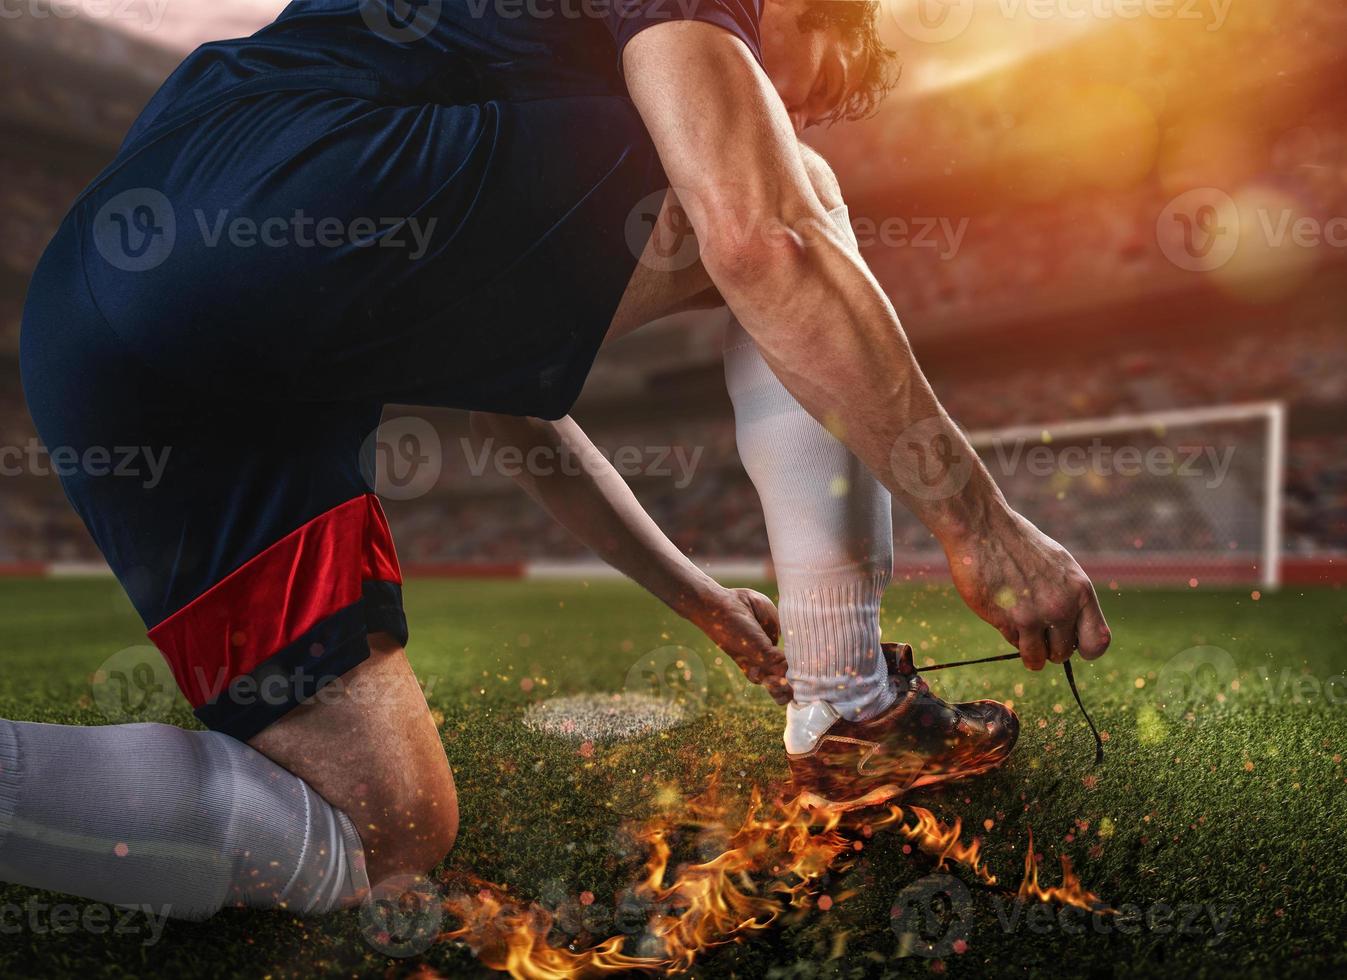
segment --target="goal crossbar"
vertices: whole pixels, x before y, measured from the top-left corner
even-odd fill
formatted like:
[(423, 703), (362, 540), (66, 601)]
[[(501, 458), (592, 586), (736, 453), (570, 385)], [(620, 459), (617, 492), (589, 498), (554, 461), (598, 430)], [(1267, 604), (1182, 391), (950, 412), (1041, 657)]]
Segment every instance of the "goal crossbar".
[(1278, 400), (1167, 410), (1030, 425), (1021, 425), (995, 430), (980, 430), (967, 433), (969, 440), (977, 449), (1003, 442), (1036, 442), (1044, 444), (1132, 432), (1164, 432), (1171, 429), (1216, 424), (1247, 422), (1262, 423), (1267, 455), (1263, 475), (1263, 507), (1260, 547), (1260, 577), (1264, 588), (1275, 589), (1281, 585), (1282, 545), (1282, 520), (1284, 497), (1287, 416), (1286, 405)]

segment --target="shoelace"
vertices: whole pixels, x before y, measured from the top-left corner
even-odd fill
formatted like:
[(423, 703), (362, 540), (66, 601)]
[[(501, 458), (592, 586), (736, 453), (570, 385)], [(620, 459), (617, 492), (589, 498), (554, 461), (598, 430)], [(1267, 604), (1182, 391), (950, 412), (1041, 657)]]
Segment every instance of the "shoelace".
[[(1075, 679), (1071, 660), (1062, 663), (1069, 687), (1081, 713), (1088, 725), (1095, 741), (1095, 756), (1094, 765), (1100, 765), (1104, 757), (1103, 739), (1098, 729), (1084, 705)], [(967, 666), (1020, 659), (1019, 653), (1012, 653), (983, 658), (922, 667), (912, 664), (913, 670), (922, 673)]]

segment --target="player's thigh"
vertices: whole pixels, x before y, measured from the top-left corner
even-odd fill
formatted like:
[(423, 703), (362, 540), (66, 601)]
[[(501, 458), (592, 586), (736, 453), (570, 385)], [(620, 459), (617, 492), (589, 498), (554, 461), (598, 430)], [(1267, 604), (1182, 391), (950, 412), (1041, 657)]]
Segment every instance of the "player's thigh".
[(459, 827), (456, 788), (439, 733), (404, 651), (392, 637), (377, 633), (370, 636), (371, 656), (303, 705), (290, 712), (250, 740), (249, 744), (310, 784), (321, 796), (350, 817), (361, 835), (371, 881), (376, 883), (393, 875), (428, 871), (451, 850)]

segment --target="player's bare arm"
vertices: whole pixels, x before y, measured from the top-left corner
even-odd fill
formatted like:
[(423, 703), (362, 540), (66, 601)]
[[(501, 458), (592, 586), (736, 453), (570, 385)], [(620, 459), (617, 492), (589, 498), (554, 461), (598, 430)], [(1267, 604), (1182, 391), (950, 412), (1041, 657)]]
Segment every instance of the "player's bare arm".
[(768, 598), (750, 589), (726, 589), (700, 569), (667, 538), (641, 505), (619, 473), (570, 417), (555, 421), (474, 412), (472, 419), (474, 431), (520, 449), (526, 460), (534, 448), (545, 447), (581, 461), (576, 473), (554, 468), (533, 474), (524, 466), (516, 480), (554, 518), (607, 563), (627, 575), (705, 633), (738, 664), (752, 682), (763, 684), (781, 705), (791, 700), (784, 657), (776, 645), (779, 631), (775, 609)]
[[(668, 175), (697, 232), (706, 271), (783, 382), (813, 416), (825, 422), (925, 524), (942, 544), (961, 594), (973, 609), (1015, 645), (1031, 670), (1067, 658), (1077, 649), (1092, 658), (1106, 651), (1110, 635), (1090, 582), (1068, 553), (1013, 512), (955, 424), (942, 409), (915, 360), (892, 306), (863, 265), (849, 252), (811, 188), (790, 115), (766, 75), (739, 41), (703, 23), (676, 23), (645, 30), (626, 47), (624, 63), (629, 89), (655, 142)], [(949, 446), (949, 457), (973, 460), (966, 482), (943, 493), (915, 494), (894, 467), (895, 447), (916, 425), (927, 443)], [(676, 74), (681, 85), (666, 84)]]

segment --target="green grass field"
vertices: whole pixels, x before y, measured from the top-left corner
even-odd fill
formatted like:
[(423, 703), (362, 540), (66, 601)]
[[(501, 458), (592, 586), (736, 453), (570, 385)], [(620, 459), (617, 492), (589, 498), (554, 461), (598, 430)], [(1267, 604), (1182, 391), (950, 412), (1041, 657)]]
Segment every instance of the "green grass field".
[[(1058, 669), (1031, 676), (1013, 663), (932, 675), (933, 688), (950, 699), (986, 696), (1013, 700), (1024, 722), (1020, 746), (1007, 768), (979, 782), (915, 800), (979, 836), (1002, 887), (986, 888), (958, 869), (960, 947), (937, 958), (907, 955), (890, 923), (890, 909), (906, 887), (931, 875), (934, 862), (883, 830), (867, 840), (852, 868), (822, 878), (808, 907), (741, 943), (709, 950), (687, 975), (713, 977), (814, 977), (964, 975), (1318, 976), (1347, 968), (1347, 866), (1343, 859), (1347, 827), (1347, 596), (1341, 591), (1286, 591), (1254, 601), (1248, 592), (1130, 592), (1103, 596), (1116, 639), (1107, 658), (1077, 671), (1087, 705), (1108, 737), (1105, 765), (1091, 769), (1092, 743)], [(633, 871), (621, 826), (699, 791), (718, 765), (735, 794), (782, 780), (781, 711), (762, 694), (732, 683), (701, 636), (633, 588), (619, 583), (420, 582), (406, 588), (413, 635), (410, 653), (437, 714), (461, 793), (462, 835), (445, 871), (470, 870), (520, 895), (574, 910), (582, 892), (593, 896), (583, 915), (596, 934), (639, 933), (621, 899)], [(168, 923), (161, 936), (39, 932), (4, 919), (0, 971), (4, 976), (404, 976), (428, 968), (447, 977), (487, 975), (469, 949), (444, 940), (414, 959), (389, 959), (365, 941), (355, 912), (309, 922), (286, 915), (229, 911), (204, 924)], [(147, 641), (113, 581), (0, 581), (0, 622), (7, 624), (0, 715), (18, 719), (93, 725), (110, 721), (90, 691), (89, 675), (118, 651)], [(560, 693), (622, 690), (632, 666), (660, 647), (689, 646), (706, 665), (711, 694), (697, 720), (664, 735), (589, 750), (525, 730), (518, 721), (528, 703)], [(998, 637), (966, 613), (947, 589), (894, 589), (885, 606), (885, 636), (916, 645), (919, 657), (944, 661), (1002, 652)], [(1031, 828), (1048, 885), (1060, 880), (1057, 853), (1069, 854), (1083, 883), (1125, 918), (1056, 917), (1011, 906)], [(1162, 693), (1201, 654), (1178, 655), (1200, 645), (1228, 651), (1239, 671), (1234, 685), (1206, 669), (1179, 710)], [(153, 719), (188, 724), (192, 718), (180, 700)], [(0, 886), (0, 906), (33, 901), (32, 892)]]

